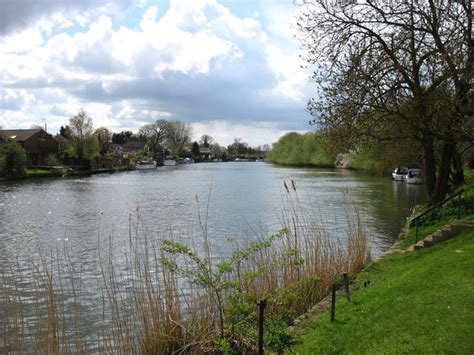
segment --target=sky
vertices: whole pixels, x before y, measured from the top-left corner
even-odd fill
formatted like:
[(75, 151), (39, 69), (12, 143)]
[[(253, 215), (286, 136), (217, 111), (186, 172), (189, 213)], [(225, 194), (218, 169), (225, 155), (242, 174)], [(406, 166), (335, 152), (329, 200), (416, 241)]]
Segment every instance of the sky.
[(106, 127), (115, 132), (126, 130), (137, 131), (142, 126), (158, 119), (177, 120), (191, 124), (195, 141), (203, 134), (211, 135), (219, 144), (227, 145), (239, 138), (253, 146), (275, 143), (286, 131), (310, 131), (309, 114), (304, 110), (312, 92), (309, 71), (299, 57), (300, 51), (295, 38), (294, 16), (300, 10), (289, 0), (15, 0), (0, 0), (0, 125), (3, 129), (28, 128), (47, 125), (48, 132), (54, 134), (83, 108), (93, 120), (94, 128)]

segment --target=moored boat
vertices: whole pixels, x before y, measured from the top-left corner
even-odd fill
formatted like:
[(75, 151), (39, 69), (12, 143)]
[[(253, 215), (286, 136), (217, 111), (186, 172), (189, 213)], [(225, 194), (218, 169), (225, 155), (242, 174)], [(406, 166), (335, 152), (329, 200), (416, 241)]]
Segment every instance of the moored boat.
[(143, 158), (136, 164), (135, 169), (138, 170), (149, 170), (156, 169), (156, 162), (151, 158)]
[(423, 181), (422, 170), (417, 168), (412, 168), (414, 169), (409, 169), (406, 175), (406, 182), (409, 184), (421, 184), (425, 181)]
[(403, 166), (395, 169), (392, 173), (392, 180), (397, 181), (404, 181), (406, 180), (406, 176), (408, 172), (408, 168), (407, 168)]
[(170, 156), (167, 156), (164, 161), (163, 164), (165, 166), (172, 166), (176, 165), (176, 160), (172, 159), (174, 158)]

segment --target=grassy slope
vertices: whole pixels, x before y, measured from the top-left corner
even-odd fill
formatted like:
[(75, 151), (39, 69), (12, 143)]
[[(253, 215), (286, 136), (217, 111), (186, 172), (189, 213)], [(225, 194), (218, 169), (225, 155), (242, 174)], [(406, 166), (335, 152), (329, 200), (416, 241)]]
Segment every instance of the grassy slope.
[(296, 346), (291, 350), (301, 354), (352, 353), (382, 354), (403, 353), (443, 353), (472, 354), (474, 350), (474, 232), (469, 232), (449, 241), (430, 248), (413, 253), (390, 255), (375, 263), (367, 270), (357, 276), (357, 282), (362, 283), (366, 280), (370, 280), (370, 286), (353, 294), (353, 304), (341, 299), (337, 302), (336, 322), (331, 324), (327, 313), (319, 316), (301, 339), (302, 343)]

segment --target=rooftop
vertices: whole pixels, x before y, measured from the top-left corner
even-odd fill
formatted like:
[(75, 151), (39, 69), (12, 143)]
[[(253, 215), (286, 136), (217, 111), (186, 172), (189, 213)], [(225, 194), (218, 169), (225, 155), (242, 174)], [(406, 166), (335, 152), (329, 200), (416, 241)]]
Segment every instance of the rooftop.
[(39, 132), (43, 130), (41, 129), (17, 129), (15, 130), (0, 130), (0, 135), (5, 136), (3, 137), (14, 139), (14, 140), (19, 142), (28, 140), (30, 138)]

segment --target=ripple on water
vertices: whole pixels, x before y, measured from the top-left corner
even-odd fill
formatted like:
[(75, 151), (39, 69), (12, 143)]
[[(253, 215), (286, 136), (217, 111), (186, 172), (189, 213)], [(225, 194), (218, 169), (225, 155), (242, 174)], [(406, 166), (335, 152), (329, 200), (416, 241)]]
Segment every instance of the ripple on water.
[[(123, 288), (129, 287), (126, 251), (131, 241), (143, 246), (145, 239), (156, 248), (161, 237), (182, 240), (203, 251), (202, 226), (206, 226), (215, 256), (225, 256), (236, 246), (244, 246), (256, 238), (275, 232), (284, 224), (284, 211), (293, 208), (301, 210), (309, 219), (323, 224), (329, 234), (340, 237), (347, 233), (347, 213), (357, 209), (366, 228), (373, 256), (380, 253), (389, 246), (398, 233), (409, 207), (423, 197), (422, 192), (399, 184), (395, 186), (388, 178), (367, 177), (349, 172), (333, 170), (296, 169), (254, 163), (223, 163), (219, 164), (192, 164), (171, 169), (160, 169), (144, 174), (136, 172), (68, 179), (54, 179), (31, 183), (11, 184), (0, 184), (0, 267), (18, 272), (22, 277), (20, 285), (26, 302), (36, 284), (32, 280), (32, 262), (59, 258), (59, 264), (54, 264), (57, 272), (65, 272), (67, 262), (71, 263), (80, 275), (84, 291), (84, 300), (91, 324), (98, 322), (91, 305), (101, 297), (97, 281), (101, 276), (101, 263), (112, 257)], [(297, 194), (292, 193), (290, 199), (283, 186), (283, 181), (289, 183), (292, 179), (296, 180)]]

